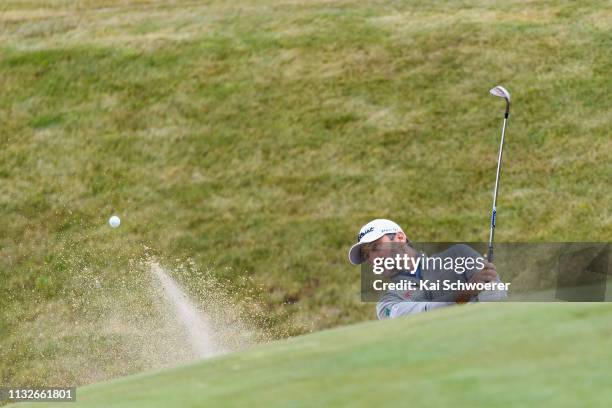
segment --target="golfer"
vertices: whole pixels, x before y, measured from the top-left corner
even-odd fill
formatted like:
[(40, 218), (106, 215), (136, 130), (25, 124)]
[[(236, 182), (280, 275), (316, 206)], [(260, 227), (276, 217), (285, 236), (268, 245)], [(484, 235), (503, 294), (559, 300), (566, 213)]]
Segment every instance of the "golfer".
[(500, 300), (506, 297), (506, 290), (446, 290), (442, 288), (423, 288), (427, 282), (466, 282), (473, 283), (500, 282), (494, 264), (486, 262), (482, 256), (469, 246), (461, 244), (453, 246), (441, 253), (433, 255), (429, 258), (464, 260), (470, 258), (477, 261), (482, 268), (473, 267), (463, 269), (462, 273), (434, 266), (421, 262), (413, 262), (421, 256), (422, 260), (426, 255), (415, 250), (400, 226), (392, 221), (384, 219), (376, 219), (361, 227), (356, 243), (349, 249), (349, 260), (354, 266), (366, 262), (374, 264), (377, 258), (392, 258), (401, 255), (413, 261), (407, 268), (385, 270), (385, 275), (392, 282), (405, 284), (411, 282), (412, 290), (387, 290), (379, 300), (376, 307), (378, 319), (393, 318), (422, 312), (441, 307), (480, 300)]

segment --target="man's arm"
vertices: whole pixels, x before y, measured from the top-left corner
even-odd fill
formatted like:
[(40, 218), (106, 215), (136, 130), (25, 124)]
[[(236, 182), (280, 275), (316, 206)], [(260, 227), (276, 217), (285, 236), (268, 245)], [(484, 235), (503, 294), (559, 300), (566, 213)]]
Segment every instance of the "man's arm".
[(439, 302), (411, 300), (403, 297), (398, 294), (388, 292), (379, 301), (376, 305), (378, 320), (389, 319), (424, 312), (430, 310), (455, 304), (455, 302)]

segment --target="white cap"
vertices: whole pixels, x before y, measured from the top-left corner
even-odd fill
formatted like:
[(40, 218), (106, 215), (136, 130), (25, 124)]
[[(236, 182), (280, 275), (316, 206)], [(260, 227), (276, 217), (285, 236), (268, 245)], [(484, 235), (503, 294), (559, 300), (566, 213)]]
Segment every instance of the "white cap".
[(376, 219), (369, 222), (361, 228), (357, 238), (357, 243), (352, 246), (349, 251), (349, 261), (354, 265), (362, 264), (361, 253), (361, 246), (367, 243), (373, 242), (380, 238), (384, 235), (392, 233), (403, 232), (400, 226), (394, 222), (386, 219)]

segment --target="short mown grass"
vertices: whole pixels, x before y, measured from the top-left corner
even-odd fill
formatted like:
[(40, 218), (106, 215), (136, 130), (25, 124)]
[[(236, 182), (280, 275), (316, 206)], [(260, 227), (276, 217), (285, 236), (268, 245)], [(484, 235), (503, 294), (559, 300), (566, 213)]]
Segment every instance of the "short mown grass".
[[(409, 318), (356, 324), (280, 341), (223, 357), (162, 371), (149, 372), (85, 386), (77, 390), (77, 403), (50, 403), (48, 407), (165, 407), (172, 405), (297, 407), (404, 406), (407, 400), (418, 406), (522, 407), (535, 405), (609, 407), (612, 393), (607, 385), (611, 379), (608, 362), (611, 352), (607, 342), (612, 308), (610, 304), (568, 304), (541, 304), (536, 308), (529, 304), (480, 304), (441, 309)], [(41, 403), (21, 404), (12, 405), (37, 408)]]

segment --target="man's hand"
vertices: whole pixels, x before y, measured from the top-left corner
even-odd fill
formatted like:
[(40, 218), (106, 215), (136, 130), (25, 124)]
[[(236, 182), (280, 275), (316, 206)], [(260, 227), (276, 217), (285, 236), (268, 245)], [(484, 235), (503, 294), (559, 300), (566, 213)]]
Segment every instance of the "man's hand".
[(489, 262), (485, 262), (484, 268), (480, 271), (476, 272), (469, 281), (471, 283), (484, 283), (488, 282), (493, 281), (497, 278), (497, 274), (495, 265)]
[[(484, 268), (480, 271), (476, 272), (468, 282), (471, 283), (484, 283), (493, 281), (497, 279), (497, 274), (496, 269), (494, 264), (489, 262), (485, 262)], [(477, 296), (480, 291), (478, 290), (466, 290), (462, 291), (459, 291), (456, 296), (456, 303), (465, 303), (475, 296)]]

